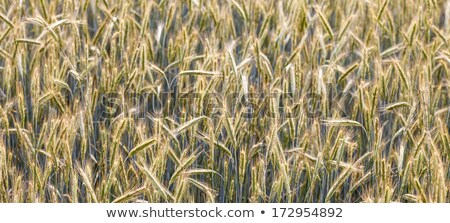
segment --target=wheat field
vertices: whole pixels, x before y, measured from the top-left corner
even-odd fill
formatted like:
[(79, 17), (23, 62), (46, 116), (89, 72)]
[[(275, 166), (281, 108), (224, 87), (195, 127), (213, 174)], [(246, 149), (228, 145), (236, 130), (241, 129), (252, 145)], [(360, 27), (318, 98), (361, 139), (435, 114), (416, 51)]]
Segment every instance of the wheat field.
[(64, 0), (0, 0), (0, 202), (237, 202), (450, 202), (450, 80), (450, 6), (439, 0), (332, 0), (328, 1), (310, 0), (277, 1), (273, 0), (178, 0)]

